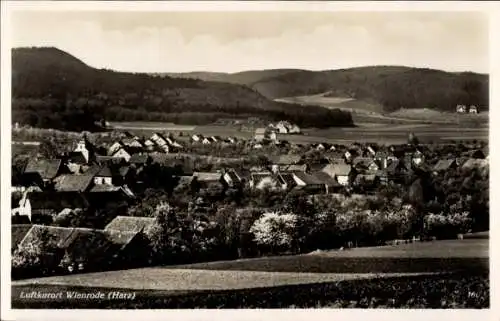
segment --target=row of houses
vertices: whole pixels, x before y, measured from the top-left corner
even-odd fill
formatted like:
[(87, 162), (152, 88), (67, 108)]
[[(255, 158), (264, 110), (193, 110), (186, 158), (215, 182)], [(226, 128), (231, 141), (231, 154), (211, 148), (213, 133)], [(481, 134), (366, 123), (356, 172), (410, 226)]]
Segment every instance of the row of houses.
[(467, 113), (476, 114), (479, 112), (477, 106), (473, 105), (471, 105), (468, 107), (465, 105), (457, 105), (456, 108), (456, 112), (459, 113)]

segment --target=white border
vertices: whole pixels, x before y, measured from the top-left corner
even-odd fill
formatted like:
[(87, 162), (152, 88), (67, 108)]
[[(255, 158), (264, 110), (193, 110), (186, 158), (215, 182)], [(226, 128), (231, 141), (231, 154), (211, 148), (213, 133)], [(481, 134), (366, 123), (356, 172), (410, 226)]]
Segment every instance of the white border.
[[(490, 152), (491, 164), (496, 163), (497, 156), (494, 137), (498, 130), (494, 124), (500, 117), (499, 103), (500, 95), (494, 88), (498, 89), (500, 66), (499, 60), (492, 57), (500, 57), (498, 38), (493, 31), (500, 30), (500, 5), (496, 2), (477, 1), (447, 2), (392, 2), (384, 1), (362, 2), (349, 1), (339, 2), (298, 2), (206, 1), (181, 2), (175, 1), (136, 1), (101, 1), (2, 1), (1, 6), (2, 35), (1, 40), (1, 90), (1, 132), (1, 203), (2, 207), (1, 224), (2, 229), (1, 238), (2, 249), (1, 320), (31, 320), (35, 319), (50, 320), (88, 319), (94, 317), (98, 319), (114, 319), (149, 320), (158, 318), (175, 320), (180, 319), (189, 320), (212, 319), (217, 320), (234, 318), (244, 320), (288, 318), (292, 320), (313, 319), (329, 319), (336, 317), (357, 320), (368, 317), (383, 320), (439, 320), (469, 320), (473, 318), (484, 320), (498, 320), (500, 315), (496, 303), (500, 301), (496, 279), (498, 270), (494, 263), (498, 261), (495, 243), (499, 221), (495, 216), (499, 204), (491, 197), (490, 259), (491, 299), (491, 308), (487, 310), (348, 310), (333, 309), (311, 310), (237, 310), (212, 310), (208, 312), (204, 310), (115, 310), (10, 310), (10, 148), (11, 144), (10, 125), (10, 26), (9, 21), (10, 13), (14, 10), (87, 11), (295, 11), (299, 12), (318, 11), (486, 11), (490, 18)], [(499, 174), (495, 166), (490, 169), (491, 195), (495, 195), (497, 178)]]

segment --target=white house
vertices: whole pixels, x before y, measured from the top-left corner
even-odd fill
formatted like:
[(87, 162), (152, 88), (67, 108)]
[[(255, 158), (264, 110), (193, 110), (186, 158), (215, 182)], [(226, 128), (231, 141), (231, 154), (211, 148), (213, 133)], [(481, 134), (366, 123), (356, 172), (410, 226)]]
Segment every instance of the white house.
[(301, 133), (301, 131), (300, 127), (294, 124), (293, 123), (289, 129), (289, 133), (292, 134), (297, 134)]
[(126, 162), (130, 162), (129, 161), (131, 157), (130, 153), (127, 152), (124, 148), (120, 148), (119, 150), (115, 152), (112, 156), (116, 158), (121, 158), (125, 160)]
[(167, 144), (167, 142), (165, 138), (160, 134), (158, 133), (154, 133), (151, 137), (150, 139), (154, 142), (159, 146), (161, 146)]
[(203, 137), (202, 144), (208, 145), (212, 143), (213, 142), (211, 138), (207, 137), (205, 137), (204, 139)]
[(191, 140), (194, 142), (199, 142), (203, 140), (203, 136), (198, 134), (194, 134), (191, 136)]
[(277, 129), (278, 133), (284, 134), (288, 134), (289, 133), (289, 129), (284, 122), (279, 122), (276, 126), (276, 131)]
[(464, 105), (457, 105), (456, 108), (456, 112), (459, 113), (465, 113), (466, 111), (466, 106)]
[(469, 109), (469, 113), (472, 113), (477, 114), (478, 112), (478, 110), (476, 106), (475, 105), (471, 105)]
[(77, 145), (74, 151), (76, 152), (80, 152), (83, 156), (84, 157), (86, 162), (88, 163), (90, 159), (91, 155), (92, 149), (89, 142), (88, 142), (86, 138), (80, 140)]
[(108, 185), (112, 185), (112, 173), (109, 167), (107, 166), (105, 166), (101, 168), (94, 177), (94, 184), (99, 185), (104, 184)]
[(114, 142), (108, 149), (108, 155), (112, 155), (117, 151), (124, 146), (121, 142)]

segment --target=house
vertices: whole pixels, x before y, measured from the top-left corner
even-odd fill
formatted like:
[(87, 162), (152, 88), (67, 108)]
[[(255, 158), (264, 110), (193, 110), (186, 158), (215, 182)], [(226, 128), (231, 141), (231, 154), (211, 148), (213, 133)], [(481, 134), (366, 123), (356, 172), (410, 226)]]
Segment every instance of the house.
[(283, 122), (279, 122), (275, 127), (275, 129), (279, 132), (277, 133), (284, 134), (288, 134), (289, 132), (289, 126), (286, 125), (290, 125)]
[(30, 159), (24, 171), (24, 174), (32, 174), (37, 173), (42, 180), (45, 184), (51, 181), (62, 172), (62, 161), (59, 159), (42, 159), (36, 160), (38, 159)]
[(225, 141), (227, 143), (231, 144), (235, 144), (237, 141), (238, 140), (234, 137), (227, 137)]
[(212, 141), (210, 142), (217, 143), (218, 143), (221, 138), (217, 136), (211, 136), (209, 139)]
[(199, 183), (201, 188), (218, 187), (224, 187), (225, 183), (224, 179), (223, 178), (223, 174), (219, 172), (194, 172), (192, 176), (194, 181), (195, 180)]
[(352, 181), (353, 177), (355, 174), (353, 169), (351, 165), (345, 164), (328, 164), (321, 170), (326, 173), (331, 177), (336, 179), (338, 183), (344, 186), (349, 186)]
[(129, 162), (137, 167), (142, 166), (144, 166), (151, 163), (152, 159), (149, 155), (145, 154), (134, 154), (130, 157)]
[(390, 180), (396, 180), (403, 177), (404, 175), (409, 174), (412, 172), (412, 165), (410, 161), (410, 163), (401, 161), (398, 159), (390, 161), (389, 160), (388, 166), (384, 169), (387, 173), (389, 181)]
[(468, 159), (462, 166), (462, 168), (466, 169), (477, 168), (479, 169), (488, 167), (488, 161), (485, 159)]
[(456, 112), (459, 113), (465, 113), (466, 111), (466, 106), (464, 105), (457, 105), (456, 108)]
[(324, 182), (316, 177), (316, 176), (308, 174), (304, 172), (293, 172), (293, 177), (296, 183), (297, 187), (306, 190), (310, 192), (316, 193), (325, 191), (325, 186)]
[(19, 245), (28, 233), (32, 226), (31, 224), (12, 224), (11, 227), (11, 250), (13, 251), (17, 249)]
[(125, 232), (142, 232), (146, 231), (150, 228), (155, 224), (155, 218), (149, 217), (143, 217), (121, 216), (116, 216), (105, 228), (106, 231), (113, 230)]
[(85, 192), (89, 190), (92, 184), (94, 175), (85, 174), (79, 175), (72, 175), (68, 174), (59, 176), (54, 179), (55, 184), (54, 189), (59, 192)]
[(91, 163), (95, 158), (95, 148), (88, 140), (86, 136), (83, 136), (85, 137), (78, 142), (76, 147), (73, 152), (75, 153), (79, 153), (83, 156), (85, 163)]
[(83, 194), (76, 192), (33, 192), (29, 191), (24, 193), (22, 198), (19, 202), (19, 207), (13, 209), (12, 214), (17, 215), (27, 216), (31, 222), (37, 221), (41, 216), (55, 216), (64, 209), (68, 208), (72, 209), (79, 208), (87, 208), (89, 205), (89, 201)]
[(486, 157), (485, 153), (480, 149), (476, 149), (467, 154), (472, 158), (477, 159), (485, 159)]
[(297, 184), (294, 178), (294, 177), (293, 173), (279, 173), (277, 177), (280, 185), (280, 188), (283, 190), (288, 190), (293, 188), (297, 186)]
[(173, 148), (181, 149), (183, 146), (178, 142), (171, 137), (169, 136), (168, 136), (164, 139), (166, 139), (168, 145)]
[(155, 145), (162, 146), (167, 144), (167, 141), (165, 137), (160, 133), (155, 133), (151, 136), (150, 140), (157, 144)]
[(120, 158), (127, 162), (129, 162), (132, 156), (131, 154), (126, 147), (123, 147), (118, 150), (112, 155), (115, 158)]
[(301, 132), (301, 130), (299, 126), (295, 124), (292, 124), (290, 128), (287, 130), (289, 130), (289, 134), (300, 134)]
[(309, 166), (306, 164), (300, 164), (302, 165), (297, 164), (294, 164), (290, 165), (284, 165), (280, 166), (279, 171), (286, 172), (306, 172), (309, 170)]
[(366, 150), (367, 154), (372, 155), (370, 156), (375, 157), (377, 152), (377, 148), (374, 146), (368, 145), (366, 148)]
[(113, 183), (113, 178), (114, 176), (109, 166), (102, 166), (96, 174), (93, 179), (95, 184), (97, 185), (102, 184), (112, 185)]
[(229, 187), (234, 187), (239, 186), (242, 184), (242, 180), (241, 176), (234, 170), (232, 169), (228, 171), (227, 171), (224, 173), (223, 178), (226, 183)]
[(469, 113), (473, 114), (477, 114), (478, 112), (478, 110), (476, 106), (475, 105), (471, 105), (469, 109)]
[(262, 172), (260, 173), (252, 173), (250, 177), (249, 184), (250, 188), (255, 189), (263, 190), (264, 189), (276, 190), (281, 188), (282, 186), (278, 180), (277, 177), (272, 174), (268, 172)]
[(340, 189), (342, 189), (342, 185), (338, 183), (335, 179), (325, 172), (321, 171), (319, 171), (312, 173), (316, 178), (317, 180), (321, 181), (324, 186), (326, 194), (329, 194), (339, 192)]
[(377, 179), (377, 175), (373, 174), (358, 174), (355, 178), (354, 182), (354, 186), (365, 189), (371, 189), (375, 187), (376, 187), (378, 178)]
[(213, 139), (212, 141), (211, 137), (204, 137), (202, 140), (202, 144), (208, 145), (213, 143)]
[(144, 148), (148, 151), (153, 151), (155, 149), (156, 143), (150, 139), (146, 139), (144, 142)]
[(271, 157), (272, 166), (272, 171), (276, 173), (284, 168), (288, 167), (288, 166), (297, 164), (301, 161), (302, 157), (301, 155), (293, 154), (288, 154), (286, 155), (280, 155), (275, 157)]
[(263, 142), (266, 138), (266, 129), (264, 128), (257, 128), (255, 131), (255, 140), (258, 142)]
[(135, 137), (136, 138), (126, 138), (122, 139), (122, 144), (131, 148), (141, 149), (145, 147), (144, 146), (140, 139)]
[(433, 172), (436, 173), (445, 171), (449, 170), (458, 166), (456, 160), (454, 159), (441, 159), (443, 160), (439, 160), (435, 166), (433, 168)]
[(359, 171), (365, 171), (374, 172), (380, 169), (378, 165), (373, 159), (369, 158), (362, 157), (358, 157), (354, 159), (353, 159), (352, 163), (354, 167), (355, 168)]
[(196, 143), (199, 142), (201, 142), (203, 139), (204, 138), (203, 135), (195, 134), (194, 133), (191, 137), (191, 140)]

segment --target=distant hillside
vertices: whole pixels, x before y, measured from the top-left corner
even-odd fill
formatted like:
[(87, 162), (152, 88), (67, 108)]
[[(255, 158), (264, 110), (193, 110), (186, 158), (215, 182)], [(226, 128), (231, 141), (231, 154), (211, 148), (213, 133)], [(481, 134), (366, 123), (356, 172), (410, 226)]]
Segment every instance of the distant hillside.
[(136, 74), (91, 68), (76, 58), (56, 48), (18, 48), (12, 50), (12, 73), (13, 121), (34, 126), (78, 130), (91, 128), (95, 121), (101, 119), (120, 121), (146, 120), (165, 121), (188, 124), (206, 124), (219, 118), (256, 116), (272, 120), (287, 119), (296, 122), (300, 125), (323, 127), (352, 125), (352, 119), (349, 113), (317, 107), (307, 107), (278, 103), (270, 100), (247, 86), (218, 82), (205, 82), (200, 80), (172, 78), (167, 76), (156, 77), (146, 74)]
[(205, 81), (213, 81), (230, 83), (248, 85), (270, 78), (280, 76), (299, 71), (305, 71), (300, 69), (269, 69), (267, 70), (253, 70), (234, 73), (203, 72), (172, 73), (159, 73), (153, 75), (160, 76), (168, 76), (174, 78), (178, 78), (197, 79)]
[(377, 103), (382, 105), (386, 111), (392, 111), (402, 108), (429, 108), (444, 111), (454, 111), (457, 104), (476, 105), (482, 110), (487, 110), (489, 106), (489, 82), (488, 75), (467, 72), (461, 73), (453, 73), (436, 70), (393, 66), (374, 66), (317, 72), (313, 71), (300, 71), (288, 73), (254, 82), (250, 86), (265, 96), (272, 99), (277, 98), (310, 95), (328, 92), (330, 97), (345, 97)]

